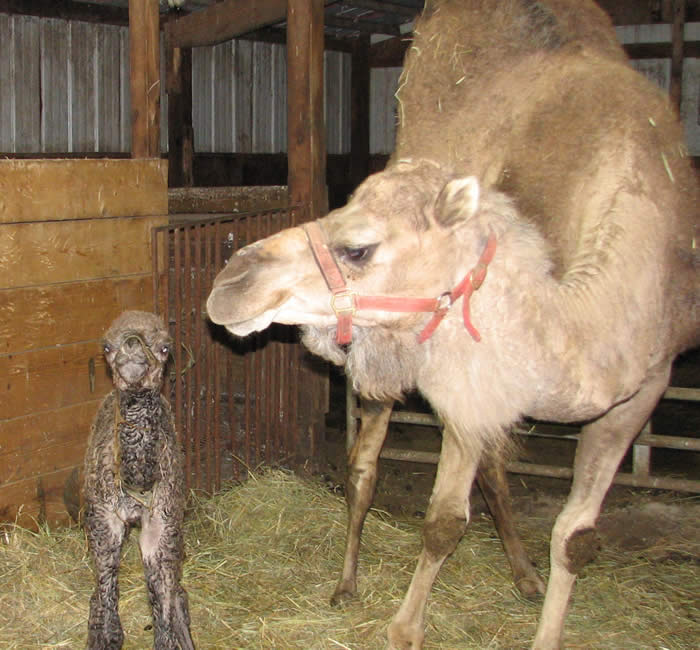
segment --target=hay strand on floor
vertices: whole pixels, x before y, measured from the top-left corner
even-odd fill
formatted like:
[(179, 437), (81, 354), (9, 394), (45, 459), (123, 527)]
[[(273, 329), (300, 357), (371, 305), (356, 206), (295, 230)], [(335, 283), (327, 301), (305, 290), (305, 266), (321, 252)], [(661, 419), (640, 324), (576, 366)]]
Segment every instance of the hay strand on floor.
[[(384, 648), (386, 626), (402, 599), (420, 550), (420, 520), (394, 520), (375, 511), (367, 520), (360, 560), (359, 598), (335, 609), (328, 604), (341, 568), (346, 521), (345, 500), (314, 480), (304, 480), (284, 471), (269, 471), (210, 499), (196, 499), (186, 522), (186, 554), (183, 583), (189, 593), (193, 636), (199, 648), (268, 649), (272, 648), (337, 649)], [(681, 649), (695, 647), (700, 634), (697, 557), (677, 549), (657, 560), (640, 553), (621, 554), (605, 549), (597, 561), (583, 571), (566, 626), (567, 648), (658, 648)], [(0, 535), (0, 634), (4, 648), (79, 648), (85, 646), (88, 603), (94, 585), (83, 532), (79, 529), (29, 531), (8, 525)], [(428, 606), (426, 648), (526, 648), (533, 637), (540, 604), (523, 599), (516, 592), (498, 539), (487, 517), (476, 517), (456, 553), (447, 561), (437, 581)], [(120, 612), (126, 635), (125, 649), (152, 647), (150, 615), (134, 531), (125, 549), (120, 579)], [(521, 529), (528, 549), (541, 567), (547, 567), (549, 522), (523, 519)]]

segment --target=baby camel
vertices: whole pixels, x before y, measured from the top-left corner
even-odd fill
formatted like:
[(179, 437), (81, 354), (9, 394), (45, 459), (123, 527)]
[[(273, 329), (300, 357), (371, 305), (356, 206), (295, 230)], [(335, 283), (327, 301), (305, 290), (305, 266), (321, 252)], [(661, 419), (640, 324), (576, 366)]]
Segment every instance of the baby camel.
[(97, 586), (91, 598), (88, 628), (88, 649), (93, 650), (121, 649), (124, 636), (118, 612), (119, 589), (118, 576), (122, 546), (132, 526), (141, 525), (139, 542), (153, 617), (155, 650), (194, 649), (189, 628), (190, 622), (186, 592), (180, 584), (183, 555), (183, 520), (186, 495), (182, 451), (178, 443), (171, 408), (161, 393), (164, 371), (172, 345), (168, 332), (157, 315), (140, 311), (126, 311), (115, 320), (106, 333), (103, 342), (105, 358), (110, 368), (115, 389), (104, 398), (93, 423), (86, 453), (84, 489), (86, 532), (95, 567)]

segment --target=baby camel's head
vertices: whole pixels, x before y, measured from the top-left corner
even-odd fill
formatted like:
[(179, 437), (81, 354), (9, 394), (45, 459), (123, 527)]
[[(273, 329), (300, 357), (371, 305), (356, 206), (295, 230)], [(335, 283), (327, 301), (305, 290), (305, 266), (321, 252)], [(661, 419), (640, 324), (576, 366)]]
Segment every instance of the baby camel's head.
[(125, 311), (115, 319), (103, 338), (103, 348), (106, 360), (111, 369), (113, 383), (118, 390), (137, 392), (156, 390), (160, 389), (163, 378), (164, 369), (171, 350), (172, 342), (168, 332), (160, 318), (152, 313), (140, 311)]

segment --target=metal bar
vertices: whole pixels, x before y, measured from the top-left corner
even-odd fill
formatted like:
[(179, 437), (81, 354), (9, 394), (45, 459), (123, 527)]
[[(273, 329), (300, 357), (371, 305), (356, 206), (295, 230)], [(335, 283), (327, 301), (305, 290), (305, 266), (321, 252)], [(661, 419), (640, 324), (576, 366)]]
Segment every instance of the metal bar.
[[(617, 473), (613, 482), (617, 484), (635, 487), (654, 488), (700, 493), (700, 480), (678, 479), (650, 476), (640, 477), (627, 473)], [(565, 479), (572, 479), (574, 470), (568, 467), (560, 467), (520, 462), (509, 462), (506, 467), (508, 472)], [(380, 453), (380, 458), (385, 459), (430, 464), (437, 464), (441, 455), (437, 452), (429, 452), (413, 450), (386, 448)]]

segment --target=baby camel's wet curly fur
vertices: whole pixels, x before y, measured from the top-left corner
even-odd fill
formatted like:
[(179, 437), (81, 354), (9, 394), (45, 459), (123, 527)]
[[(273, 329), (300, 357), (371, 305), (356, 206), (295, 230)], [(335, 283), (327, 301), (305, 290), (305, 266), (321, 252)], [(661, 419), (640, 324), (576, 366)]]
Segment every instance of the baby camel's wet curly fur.
[(86, 453), (84, 489), (86, 531), (96, 573), (96, 588), (91, 598), (88, 628), (88, 649), (93, 650), (121, 649), (124, 636), (118, 612), (119, 589), (118, 578), (121, 550), (132, 526), (141, 526), (139, 541), (153, 617), (155, 650), (194, 649), (189, 629), (189, 615), (186, 591), (180, 585), (183, 545), (182, 527), (186, 494), (182, 451), (178, 443), (171, 408), (161, 393), (164, 371), (171, 347), (170, 337), (161, 320), (149, 312), (126, 311), (112, 323), (103, 340), (105, 358), (110, 368), (115, 389), (104, 398), (94, 420)]

